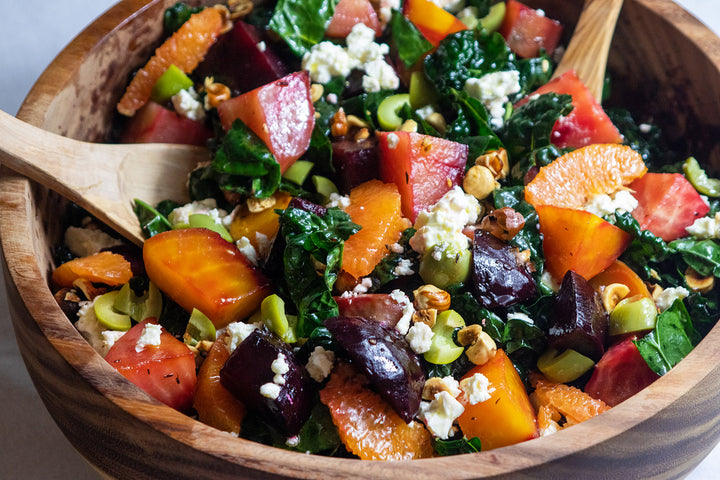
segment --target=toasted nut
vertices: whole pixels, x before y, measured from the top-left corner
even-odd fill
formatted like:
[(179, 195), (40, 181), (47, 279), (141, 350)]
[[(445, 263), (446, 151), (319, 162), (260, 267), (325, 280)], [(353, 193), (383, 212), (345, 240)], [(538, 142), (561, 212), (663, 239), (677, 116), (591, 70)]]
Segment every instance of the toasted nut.
[(200, 353), (204, 355), (208, 353), (212, 347), (214, 342), (207, 340), (201, 340), (196, 346), (196, 347)]
[(502, 148), (498, 150), (488, 152), (480, 156), (476, 159), (475, 164), (480, 166), (484, 166), (491, 170), (495, 179), (505, 179), (509, 173), (509, 164), (507, 152), (506, 150)]
[(433, 400), (437, 394), (444, 391), (449, 393), (451, 396), (456, 397), (459, 393), (458, 387), (454, 385), (449, 385), (443, 378), (437, 377), (430, 377), (423, 386), (422, 395), (423, 400)]
[(515, 237), (521, 231), (525, 224), (524, 216), (520, 213), (509, 207), (503, 207), (503, 208), (492, 210), (483, 218), (480, 224), (480, 228), (503, 240), (508, 241)]
[(477, 324), (472, 324), (465, 327), (458, 331), (457, 338), (458, 343), (463, 346), (468, 346), (472, 344), (477, 341), (483, 331), (481, 325)]
[(355, 115), (349, 114), (351, 115), (346, 115), (346, 118), (349, 126), (354, 127), (368, 128), (370, 126), (367, 122), (360, 118)]
[(221, 83), (216, 83), (212, 77), (206, 77), (204, 83), (204, 88), (207, 94), (205, 98), (205, 108), (208, 110), (212, 108), (216, 108), (223, 102), (231, 98), (231, 93), (230, 88)]
[(271, 208), (275, 205), (276, 201), (275, 197), (269, 197), (261, 199), (254, 197), (249, 197), (247, 200), (247, 204), (249, 212), (254, 213), (261, 212), (267, 210)]
[(105, 293), (109, 290), (108, 289), (95, 287), (88, 279), (78, 278), (73, 281), (72, 286), (77, 289), (81, 291), (87, 300), (92, 300), (96, 297)]
[(449, 293), (431, 284), (427, 284), (420, 287), (413, 292), (414, 298), (414, 305), (416, 310), (435, 309), (441, 312), (449, 309), (451, 300)]
[(228, 6), (230, 13), (230, 18), (234, 21), (245, 17), (251, 13), (253, 9), (253, 2), (250, 0), (228, 0)]
[(418, 128), (417, 122), (415, 120), (409, 119), (408, 118), (401, 126), (399, 131), (416, 133)]
[(413, 314), (412, 319), (414, 323), (425, 323), (428, 327), (432, 328), (435, 324), (437, 316), (437, 309), (430, 309), (416, 310)]
[(698, 272), (691, 267), (687, 267), (689, 268), (685, 271), (685, 280), (688, 286), (694, 291), (702, 293), (708, 293), (714, 286), (715, 281), (714, 279), (714, 275), (704, 276), (706, 277), (701, 276)]
[(614, 283), (604, 287), (601, 294), (601, 299), (606, 312), (610, 313), (620, 301), (626, 297), (629, 293), (630, 289), (627, 285), (619, 283)]
[(494, 357), (497, 351), (497, 347), (494, 341), (484, 330), (480, 335), (477, 341), (470, 345), (465, 352), (469, 360), (476, 365), (482, 365), (486, 363)]
[(324, 92), (324, 88), (322, 84), (313, 83), (310, 88), (310, 93), (312, 102), (314, 103), (321, 99)]
[(443, 116), (438, 112), (432, 112), (426, 119), (426, 121), (440, 133), (443, 134), (445, 133), (447, 127), (446, 122)]
[(353, 137), (356, 142), (360, 142), (368, 138), (369, 138), (370, 134), (368, 128), (362, 127), (364, 128), (359, 128), (356, 132)]
[(469, 194), (480, 200), (487, 198), (499, 185), (495, 180), (493, 173), (489, 168), (482, 166), (475, 165), (468, 170), (463, 181), (463, 189)]
[(348, 131), (348, 123), (343, 109), (341, 107), (332, 118), (331, 121), (331, 134), (336, 137), (345, 136)]
[(531, 250), (527, 249), (520, 251), (516, 249), (513, 249), (512, 252), (514, 255), (518, 264), (526, 264), (530, 261), (531, 255)]
[(660, 285), (654, 284), (648, 284), (648, 288), (653, 299), (653, 300), (657, 300), (664, 289)]

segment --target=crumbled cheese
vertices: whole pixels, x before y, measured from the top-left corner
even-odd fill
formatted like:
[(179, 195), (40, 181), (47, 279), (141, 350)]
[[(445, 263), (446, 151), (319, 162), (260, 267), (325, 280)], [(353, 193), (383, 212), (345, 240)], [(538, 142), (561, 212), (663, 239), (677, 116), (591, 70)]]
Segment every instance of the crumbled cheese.
[(258, 266), (258, 254), (254, 247), (248, 238), (243, 236), (236, 241), (236, 245), (239, 251), (254, 265)]
[(398, 146), (399, 142), (399, 138), (397, 134), (393, 133), (391, 133), (387, 135), (388, 148), (390, 149), (394, 149)]
[(300, 439), (298, 435), (294, 435), (296, 436), (289, 437), (286, 441), (286, 445), (292, 447), (296, 447), (299, 443)]
[(79, 257), (86, 257), (98, 253), (102, 249), (124, 244), (121, 240), (114, 238), (101, 230), (94, 228), (84, 228), (69, 226), (65, 232), (64, 237), (64, 242), (73, 254)]
[(260, 258), (267, 258), (270, 252), (272, 244), (268, 236), (260, 232), (255, 232), (256, 242), (258, 246), (257, 251)]
[(545, 285), (549, 287), (553, 292), (558, 293), (560, 286), (553, 278), (549, 271), (544, 270), (541, 276), (541, 282)]
[(257, 49), (261, 52), (265, 52), (267, 48), (267, 46), (265, 42), (263, 41), (261, 41), (256, 44)]
[(683, 287), (671, 287), (663, 290), (660, 294), (655, 300), (656, 305), (661, 312), (666, 310), (671, 307), (675, 300), (680, 299), (684, 299), (689, 295), (689, 291)]
[(398, 276), (407, 276), (412, 275), (416, 272), (411, 268), (412, 266), (412, 261), (409, 259), (400, 259), (397, 266), (393, 270), (393, 275)]
[(445, 391), (441, 391), (435, 395), (435, 398), (430, 402), (422, 401), (420, 407), (418, 417), (425, 423), (429, 431), (436, 437), (442, 439), (446, 439), (451, 435), (454, 421), (464, 412), (464, 408), (461, 403), (451, 396), (451, 394)]
[(193, 87), (181, 91), (171, 97), (171, 101), (177, 113), (189, 119), (197, 121), (203, 121), (205, 118), (205, 110), (203, 104), (198, 100), (198, 96)]
[(465, 5), (465, 0), (431, 0), (434, 4), (443, 9), (447, 11), (452, 13), (456, 13), (462, 9)]
[(519, 71), (500, 71), (486, 74), (479, 78), (472, 77), (467, 80), (464, 86), (464, 91), (473, 97), (481, 101), (486, 108), (490, 117), (490, 122), (493, 127), (500, 128), (504, 124), (505, 106), (509, 100), (509, 95), (520, 92)]
[(587, 201), (582, 210), (592, 213), (600, 217), (607, 217), (615, 214), (617, 209), (622, 213), (631, 212), (637, 208), (638, 202), (636, 198), (631, 194), (629, 190), (620, 190), (611, 195), (603, 194), (598, 194), (590, 196)]
[(226, 340), (226, 345), (229, 352), (232, 353), (237, 347), (241, 343), (256, 329), (259, 328), (254, 324), (250, 324), (243, 322), (234, 322), (227, 325), (226, 330), (228, 332), (228, 336)]
[(279, 352), (276, 358), (271, 365), (271, 369), (274, 374), (273, 382), (279, 385), (285, 385), (285, 379), (284, 375), (289, 371), (289, 366), (287, 363), (285, 355)]
[(461, 232), (466, 225), (476, 222), (481, 212), (481, 208), (477, 199), (471, 195), (466, 194), (461, 187), (456, 186), (445, 194), (438, 202), (427, 210), (422, 211), (417, 217), (414, 227), (417, 231), (410, 241), (410, 246), (417, 252), (422, 254), (434, 247), (434, 252), (440, 255), (446, 254), (453, 256), (469, 247), (470, 239)]
[(428, 105), (423, 107), (416, 110), (415, 111), (415, 112), (418, 116), (424, 120), (427, 120), (429, 116), (436, 112), (435, 108), (431, 105)]
[(321, 42), (313, 46), (304, 56), (302, 62), (302, 69), (308, 71), (313, 82), (324, 84), (336, 76), (347, 77), (352, 70), (356, 68), (364, 71), (363, 86), (366, 92), (374, 92), (383, 89), (389, 89), (396, 90), (399, 86), (399, 78), (392, 67), (384, 59), (389, 51), (389, 45), (374, 43), (375, 31), (362, 23), (357, 23), (352, 29), (346, 40), (347, 48), (328, 41)]
[(329, 93), (326, 97), (327, 102), (331, 104), (337, 104), (338, 100), (337, 94), (333, 93)]
[(78, 316), (75, 326), (80, 333), (85, 339), (95, 350), (99, 352), (103, 350), (104, 340), (102, 334), (104, 327), (99, 323), (94, 311), (94, 301), (83, 301), (79, 303), (80, 308), (77, 314)]
[(369, 277), (365, 277), (361, 279), (361, 280), (353, 289), (353, 294), (363, 294), (367, 292), (372, 286), (372, 279)]
[(281, 386), (273, 382), (269, 382), (262, 385), (259, 390), (260, 394), (265, 397), (275, 400), (277, 399), (281, 391)]
[(403, 314), (401, 318), (395, 326), (395, 330), (404, 335), (408, 333), (410, 326), (410, 321), (415, 310), (413, 305), (408, 296), (401, 290), (395, 289), (390, 294), (390, 298), (403, 307)]
[(139, 353), (150, 346), (159, 346), (161, 343), (161, 338), (162, 328), (159, 324), (147, 323), (144, 327), (135, 347), (135, 351)]
[(404, 247), (398, 243), (394, 243), (394, 244), (388, 246), (389, 251), (393, 253), (401, 254), (404, 253)]
[(118, 339), (122, 337), (127, 331), (106, 330), (101, 332), (101, 334), (103, 339), (102, 352), (98, 352), (104, 357), (110, 349), (115, 343)]
[(333, 367), (335, 359), (335, 355), (333, 351), (329, 350), (325, 350), (322, 346), (316, 346), (311, 353), (306, 366), (306, 369), (311, 378), (317, 382), (322, 382), (330, 373)]
[(430, 350), (434, 333), (430, 327), (427, 324), (420, 322), (414, 324), (409, 329), (406, 338), (412, 350), (418, 354), (422, 354)]
[(392, 10), (400, 10), (400, 0), (380, 0), (380, 7), (378, 12), (378, 16), (381, 24), (384, 27), (391, 20), (392, 14)]
[(642, 124), (638, 125), (640, 132), (645, 134), (650, 133), (650, 132), (652, 129), (652, 125), (645, 123), (640, 123)]
[(513, 313), (508, 313), (507, 315), (507, 319), (508, 321), (513, 320), (518, 320), (522, 321), (531, 325), (534, 325), (534, 321), (526, 314), (519, 312), (515, 312)]
[(491, 393), (496, 390), (490, 387), (489, 379), (484, 375), (480, 373), (476, 373), (470, 377), (465, 379), (460, 382), (460, 388), (466, 395), (469, 403), (472, 405), (486, 401), (491, 398)]
[(720, 238), (720, 213), (718, 213), (713, 217), (706, 216), (695, 220), (693, 224), (686, 228), (686, 231), (699, 239), (705, 239)]
[(340, 208), (342, 211), (350, 205), (350, 200), (349, 196), (340, 195), (340, 194), (334, 192), (330, 194), (328, 203), (326, 205), (327, 208)]
[(210, 216), (217, 224), (222, 225), (224, 218), (229, 215), (225, 210), (217, 208), (217, 202), (212, 197), (204, 200), (194, 201), (190, 203), (174, 209), (167, 217), (173, 228), (180, 227), (187, 227), (189, 223), (189, 216), (193, 214), (204, 214)]
[(451, 376), (446, 376), (441, 378), (441, 381), (445, 388), (452, 397), (456, 398), (460, 395), (461, 391), (459, 383), (456, 379)]

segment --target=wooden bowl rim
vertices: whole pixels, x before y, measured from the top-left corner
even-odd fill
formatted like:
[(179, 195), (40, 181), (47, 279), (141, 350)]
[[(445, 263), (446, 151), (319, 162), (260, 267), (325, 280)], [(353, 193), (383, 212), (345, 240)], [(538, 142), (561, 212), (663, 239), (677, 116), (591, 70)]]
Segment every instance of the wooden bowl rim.
[[(225, 433), (203, 424), (160, 403), (126, 380), (87, 344), (79, 352), (75, 346), (71, 352), (64, 338), (71, 337), (85, 342), (78, 332), (58, 307), (48, 289), (37, 296), (28, 294), (37, 290), (37, 279), (44, 278), (40, 264), (26, 260), (34, 257), (30, 235), (35, 217), (29, 209), (21, 209), (21, 217), (7, 205), (21, 205), (33, 193), (32, 182), (23, 177), (9, 174), (0, 179), (4, 185), (13, 185), (13, 189), (3, 189), (12, 200), (0, 206), (0, 224), (8, 222), (27, 224), (28, 238), (2, 238), (3, 250), (23, 253), (5, 259), (8, 270), (28, 310), (45, 336), (72, 367), (98, 391), (119, 407), (164, 434), (195, 449), (254, 470), (264, 464), (271, 465), (277, 474), (303, 477), (321, 472), (326, 475), (332, 472), (355, 473), (376, 478), (435, 478), (430, 472), (442, 467), (449, 478), (467, 478), (479, 475), (493, 475), (529, 469), (607, 441), (627, 430), (638, 426), (695, 388), (720, 361), (720, 349), (713, 346), (720, 343), (720, 326), (716, 325), (701, 343), (679, 365), (650, 386), (601, 416), (552, 435), (496, 450), (459, 456), (397, 462), (367, 462), (302, 454), (266, 446), (247, 440), (230, 437)], [(138, 16), (151, 4), (159, 0), (123, 0), (111, 8), (79, 34), (43, 72), (24, 101), (17, 116), (40, 127), (55, 95), (65, 88), (82, 61), (110, 32)], [(720, 40), (701, 22), (671, 0), (634, 0), (649, 10), (664, 13), (669, 22), (706, 54), (720, 71)], [(112, 382), (98, 382), (87, 372), (98, 372), (111, 378)], [(165, 428), (168, 419), (173, 422), (173, 428)], [(672, 21), (673, 17), (684, 21)]]

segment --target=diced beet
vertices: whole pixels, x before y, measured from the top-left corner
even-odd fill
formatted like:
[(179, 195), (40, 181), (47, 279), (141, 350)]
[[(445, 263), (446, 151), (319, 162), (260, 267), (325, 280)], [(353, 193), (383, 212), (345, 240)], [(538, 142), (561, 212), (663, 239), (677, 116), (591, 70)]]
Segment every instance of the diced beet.
[(607, 314), (597, 293), (583, 277), (569, 270), (564, 277), (553, 307), (552, 314), (553, 322), (548, 330), (549, 345), (558, 350), (572, 349), (597, 361), (604, 354), (604, 346), (608, 324)]
[(372, 293), (374, 294), (360, 294), (348, 296), (336, 296), (334, 298), (339, 308), (340, 315), (350, 317), (359, 317), (384, 323), (393, 328), (403, 316), (404, 306), (400, 304), (389, 294)]
[(295, 208), (310, 212), (321, 217), (323, 217), (327, 213), (327, 209), (323, 206), (314, 203), (304, 199), (298, 197), (294, 197), (290, 202), (287, 208)]
[[(267, 421), (289, 436), (296, 435), (309, 416), (312, 406), (312, 393), (307, 372), (304, 367), (295, 357), (289, 346), (264, 329), (256, 329), (234, 350), (219, 373), (222, 385), (240, 400), (248, 408), (254, 410)], [(275, 374), (270, 367), (280, 354), (284, 355), (289, 371), (283, 375), (284, 382), (276, 399), (263, 396), (259, 391), (265, 383), (273, 383)]]
[(525, 302), (535, 297), (537, 293), (536, 283), (527, 265), (519, 261), (513, 248), (490, 233), (483, 230), (477, 229), (474, 233), (473, 255), (472, 262), (472, 276), (474, 292), (477, 299), (482, 305), (489, 308), (504, 307), (517, 303)]
[(367, 181), (378, 178), (379, 169), (377, 147), (377, 140), (373, 137), (359, 142), (351, 140), (344, 140), (333, 142), (332, 147), (333, 152), (332, 159), (333, 165), (336, 171), (336, 180), (338, 188), (342, 193), (349, 193), (351, 189)]
[(418, 411), (421, 399), (425, 376), (418, 357), (411, 349), (405, 338), (391, 327), (379, 322), (358, 317), (333, 317), (323, 322), (337, 342), (342, 346), (360, 372), (366, 375), (377, 391), (393, 408), (405, 422), (410, 422)]
[(260, 31), (248, 23), (238, 20), (232, 30), (226, 34), (221, 36), (209, 52), (206, 58), (197, 68), (196, 72), (201, 76), (213, 76), (215, 81), (225, 84), (233, 90), (239, 92), (245, 92), (279, 79), (290, 73), (289, 69), (274, 51), (272, 43), (264, 39)]

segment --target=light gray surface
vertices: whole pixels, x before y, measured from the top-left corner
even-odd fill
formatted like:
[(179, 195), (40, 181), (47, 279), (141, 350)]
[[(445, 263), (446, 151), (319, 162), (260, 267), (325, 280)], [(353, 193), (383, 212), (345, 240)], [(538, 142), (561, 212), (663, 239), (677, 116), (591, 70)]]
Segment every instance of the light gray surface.
[[(2, 388), (0, 395), (0, 478), (27, 479), (97, 479), (98, 475), (70, 445), (53, 422), (35, 391), (23, 364), (16, 345), (7, 309), (4, 284), (0, 277), (0, 384)], [(53, 58), (81, 29), (113, 4), (114, 0), (70, 0), (50, 2), (37, 0), (2, 0), (0, 16), (0, 110), (15, 114), (34, 81)], [(716, 31), (720, 33), (720, 11), (716, 0), (683, 0), (679, 2)], [(720, 470), (720, 447), (716, 447), (708, 457), (688, 478), (694, 480), (718, 478)]]

